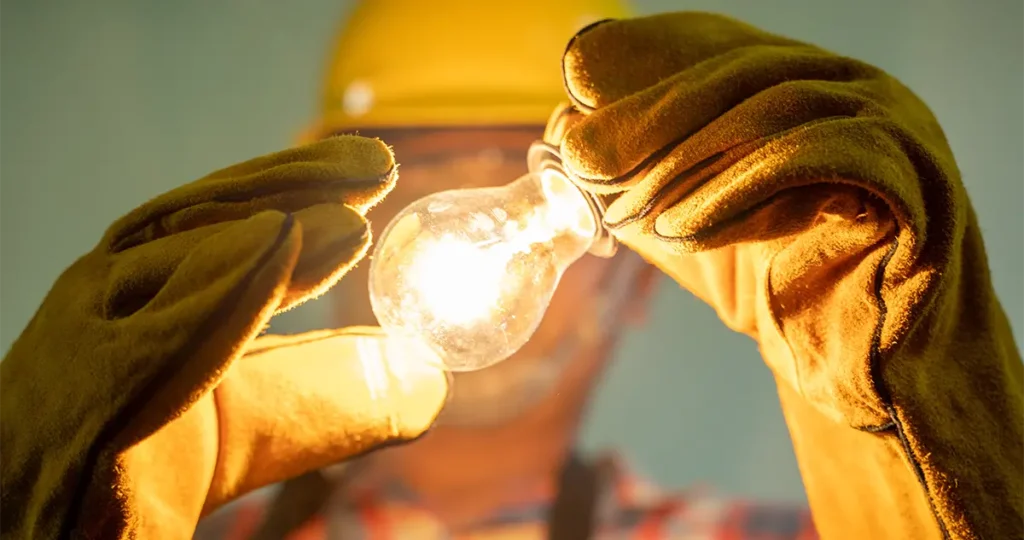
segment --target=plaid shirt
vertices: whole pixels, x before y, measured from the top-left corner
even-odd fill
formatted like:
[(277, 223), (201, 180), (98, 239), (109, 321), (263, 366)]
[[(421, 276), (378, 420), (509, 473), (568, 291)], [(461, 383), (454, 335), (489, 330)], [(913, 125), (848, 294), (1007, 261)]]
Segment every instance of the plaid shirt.
[[(703, 489), (674, 494), (666, 493), (642, 478), (630, 473), (620, 460), (615, 459), (615, 477), (602, 496), (603, 503), (598, 510), (597, 539), (778, 540), (805, 540), (818, 539), (808, 511), (805, 507), (758, 503), (721, 498)], [(326, 510), (289, 536), (287, 540), (325, 540), (335, 538), (350, 540), (432, 540), (447, 539), (470, 540), (521, 540), (546, 538), (546, 513), (554, 494), (551, 487), (538, 489), (531, 502), (514, 508), (506, 508), (471, 530), (454, 535), (447, 531), (441, 522), (406, 493), (394, 486), (376, 493), (368, 493), (358, 498), (354, 507), (327, 504)], [(219, 528), (226, 533), (226, 540), (242, 540), (250, 538), (263, 516), (267, 499), (263, 497), (241, 502), (227, 514), (217, 518), (226, 522)]]

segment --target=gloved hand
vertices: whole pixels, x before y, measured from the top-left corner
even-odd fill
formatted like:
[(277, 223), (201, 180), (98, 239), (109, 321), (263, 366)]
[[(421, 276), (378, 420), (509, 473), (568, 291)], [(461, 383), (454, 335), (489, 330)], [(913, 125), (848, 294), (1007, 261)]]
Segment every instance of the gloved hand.
[(1020, 538), (1024, 512), (1023, 434), (1024, 372), (1010, 329), (991, 286), (981, 236), (945, 137), (928, 108), (899, 82), (874, 67), (719, 16), (695, 13), (679, 13), (595, 24), (577, 34), (562, 59), (566, 89), (576, 111), (552, 118), (547, 139), (560, 142), (566, 168), (581, 186), (610, 200), (605, 219), (614, 235), (714, 307), (729, 326), (755, 338), (776, 379), (817, 527), (824, 538)]
[(392, 188), (396, 170), (390, 150), (379, 141), (345, 135), (232, 166), (154, 199), (113, 224), (96, 248), (65, 271), (0, 366), (2, 389), (2, 537), (7, 538), (190, 538), (199, 517), (243, 492), (367, 451), (382, 444), (414, 438), (427, 429), (445, 399), (448, 379), (438, 367), (388, 364), (383, 358), (402, 358), (376, 329), (363, 329), (255, 339), (274, 315), (324, 291), (365, 254), (371, 238), (363, 213)]

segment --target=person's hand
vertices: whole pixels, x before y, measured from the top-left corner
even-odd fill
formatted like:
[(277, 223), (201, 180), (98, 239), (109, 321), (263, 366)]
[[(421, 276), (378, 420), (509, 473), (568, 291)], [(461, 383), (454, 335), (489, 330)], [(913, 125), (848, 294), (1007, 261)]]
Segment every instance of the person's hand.
[[(675, 263), (677, 257), (755, 241), (784, 238), (806, 227), (824, 201), (837, 198), (816, 188), (808, 197), (792, 188), (817, 185), (834, 189), (868, 182), (875, 195), (897, 200), (905, 191), (900, 173), (914, 173), (913, 167), (949, 167), (952, 158), (941, 132), (927, 108), (903, 86), (874, 67), (716, 15), (700, 13), (672, 13), (634, 19), (598, 23), (580, 32), (568, 46), (562, 64), (568, 96), (582, 117), (559, 140), (565, 164), (576, 181), (588, 190), (614, 198), (604, 219), (618, 238), (659, 263), (663, 270), (683, 283), (699, 278)], [(739, 307), (724, 314), (732, 327), (752, 333), (754, 313)], [(895, 203), (890, 210), (916, 230), (926, 226), (920, 212)], [(871, 243), (888, 231), (873, 229), (863, 233)], [(903, 143), (918, 147), (914, 155), (903, 155)], [(950, 183), (943, 174), (934, 174), (936, 183)], [(798, 197), (815, 208), (792, 203)], [(799, 211), (779, 216), (779, 209)]]
[[(861, 399), (872, 386), (854, 373), (836, 380), (834, 368), (860, 372), (880, 313), (875, 303), (853, 300), (874, 277), (879, 259), (892, 257), (899, 267), (911, 265), (930, 227), (952, 227), (944, 208), (925, 219), (920, 196), (908, 192), (908, 184), (918, 191), (916, 171), (935, 172), (921, 180), (947, 191), (963, 189), (943, 173), (952, 160), (939, 128), (925, 106), (896, 81), (871, 66), (716, 15), (697, 13), (675, 13), (596, 24), (580, 32), (570, 43), (562, 59), (566, 88), (578, 116), (559, 140), (565, 167), (579, 186), (610, 198), (604, 221), (614, 235), (686, 287), (715, 306), (728, 326), (762, 340), (780, 326), (787, 338), (810, 326), (817, 335), (813, 342), (802, 339), (789, 343), (798, 357), (822, 354), (811, 347), (836, 346), (826, 327), (834, 321), (866, 321), (843, 336), (843, 349), (860, 359), (826, 370), (771, 366), (832, 418), (861, 426), (886, 423), (885, 407), (877, 397)], [(882, 338), (885, 346), (899, 327), (886, 325)], [(903, 250), (888, 254), (897, 233)], [(824, 304), (808, 305), (809, 291), (822, 300)], [(848, 287), (838, 286), (830, 276), (848, 278)]]
[(932, 113), (909, 89), (875, 67), (723, 17), (699, 13), (673, 13), (591, 25), (570, 41), (563, 58), (564, 85), (575, 110), (554, 119), (545, 138), (559, 145), (567, 173), (584, 189), (608, 197), (604, 221), (615, 236), (715, 308), (726, 324), (755, 338), (775, 377), (820, 534), (829, 538), (1019, 537), (1024, 510), (1022, 456), (1024, 388), (1020, 355), (990, 282), (982, 239), (949, 147)]
[(371, 238), (364, 212), (392, 188), (396, 174), (391, 151), (379, 140), (344, 135), (225, 168), (153, 200), (114, 223), (97, 246), (60, 276), (38, 311), (0, 365), (2, 388), (2, 534), (4, 538), (189, 538), (199, 517), (241, 493), (390, 443), (415, 438), (428, 428), (445, 400), (448, 379), (440, 368), (383, 360), (403, 357), (375, 328), (256, 339), (273, 315), (324, 292), (365, 254)]

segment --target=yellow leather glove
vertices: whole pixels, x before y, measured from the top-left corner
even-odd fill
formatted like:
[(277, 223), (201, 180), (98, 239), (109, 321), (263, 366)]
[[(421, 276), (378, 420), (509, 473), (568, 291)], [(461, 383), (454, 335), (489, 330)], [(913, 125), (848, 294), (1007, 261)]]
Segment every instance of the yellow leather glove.
[(874, 67), (716, 15), (679, 13), (597, 24), (582, 31), (569, 45), (562, 61), (567, 92), (582, 120), (570, 113), (552, 120), (548, 136), (559, 140), (567, 168), (582, 186), (611, 200), (605, 219), (617, 237), (715, 308), (727, 325), (756, 339), (775, 376), (817, 528), (824, 538), (1021, 538), (1024, 521), (1024, 368), (1005, 316), (993, 292), (980, 231), (944, 135), (928, 108), (899, 82)]
[(324, 291), (365, 254), (371, 238), (363, 213), (394, 186), (395, 166), (389, 149), (378, 140), (344, 136), (273, 154), (227, 168), (152, 200), (112, 225), (95, 249), (74, 263), (60, 278), (0, 366), (2, 437), (2, 537), (7, 538), (190, 538), (200, 516), (244, 492), (364, 452), (381, 444), (415, 438), (429, 426), (446, 397), (448, 379), (440, 369), (388, 363), (384, 358), (401, 358), (376, 329), (363, 329), (255, 339), (274, 315)]

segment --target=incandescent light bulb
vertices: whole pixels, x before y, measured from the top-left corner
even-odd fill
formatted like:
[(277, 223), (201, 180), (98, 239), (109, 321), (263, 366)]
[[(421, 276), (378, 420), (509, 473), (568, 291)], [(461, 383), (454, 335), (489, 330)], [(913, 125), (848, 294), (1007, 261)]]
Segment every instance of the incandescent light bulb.
[(371, 260), (369, 288), (372, 307), (382, 329), (430, 348), (452, 372), (478, 370), (508, 358), (529, 340), (543, 317), (564, 270), (588, 251), (607, 256), (614, 248), (600, 221), (604, 210), (599, 201), (577, 188), (566, 176), (557, 159), (557, 150), (538, 142), (530, 150), (530, 173), (503, 187), (453, 190), (436, 193), (414, 202), (399, 213), (386, 228), (376, 246)]

